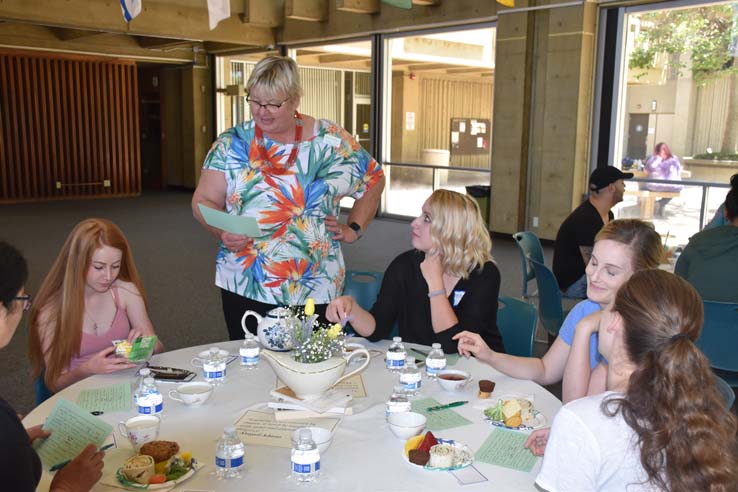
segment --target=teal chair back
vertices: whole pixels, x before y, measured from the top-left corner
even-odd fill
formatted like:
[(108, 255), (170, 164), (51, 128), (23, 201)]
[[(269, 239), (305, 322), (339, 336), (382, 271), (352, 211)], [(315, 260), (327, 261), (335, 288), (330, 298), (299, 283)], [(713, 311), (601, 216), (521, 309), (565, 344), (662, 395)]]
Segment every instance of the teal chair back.
[(557, 281), (552, 271), (541, 262), (531, 259), (530, 262), (533, 267), (537, 283), (538, 291), (539, 307), (538, 312), (542, 324), (549, 334), (553, 336), (557, 336), (565, 316), (562, 306), (562, 298)]
[(528, 260), (533, 260), (543, 264), (544, 262), (544, 256), (542, 246), (539, 239), (535, 233), (528, 231), (516, 232), (513, 236), (521, 253), (522, 261), (523, 284), (522, 289), (522, 298), (526, 300), (529, 296), (528, 291), (528, 283), (535, 278), (535, 272)]
[(722, 378), (732, 387), (738, 386), (738, 304), (709, 301), (704, 301), (704, 323), (700, 338), (697, 340), (697, 344), (709, 360), (711, 365), (718, 375)]
[(715, 376), (715, 380), (717, 388), (725, 403), (727, 409), (730, 410), (735, 402), (735, 392), (727, 382), (719, 376)]
[(380, 289), (383, 277), (383, 272), (357, 271), (347, 270), (345, 279), (343, 295), (347, 295), (352, 296), (363, 309), (369, 311), (375, 302)]
[(498, 301), (497, 324), (503, 339), (506, 353), (517, 356), (526, 357), (533, 357), (534, 337), (537, 324), (538, 315), (535, 307), (528, 303), (514, 298), (506, 297), (500, 297)]
[(44, 380), (45, 372), (41, 372), (43, 373), (34, 380), (34, 385), (36, 400), (36, 406), (42, 403), (49, 398), (54, 394), (46, 385)]

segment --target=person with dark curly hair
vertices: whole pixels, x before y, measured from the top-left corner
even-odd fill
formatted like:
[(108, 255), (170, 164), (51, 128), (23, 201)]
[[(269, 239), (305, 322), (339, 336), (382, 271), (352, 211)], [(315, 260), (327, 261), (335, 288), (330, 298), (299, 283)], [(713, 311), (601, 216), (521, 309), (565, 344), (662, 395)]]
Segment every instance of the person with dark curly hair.
[(738, 303), (738, 290), (730, 279), (738, 279), (738, 173), (731, 177), (731, 188), (726, 197), (724, 204), (725, 224), (720, 226), (704, 230), (691, 237), (689, 242), (677, 262), (675, 268), (675, 273), (689, 281), (705, 300)]
[(703, 305), (700, 296), (688, 282), (668, 272), (654, 269), (636, 272), (619, 290), (612, 305), (601, 316), (599, 326), (599, 350), (608, 360), (608, 392), (580, 399), (565, 405), (554, 418), (537, 484), (546, 491), (594, 490), (609, 491), (728, 492), (738, 490), (738, 444), (736, 440), (737, 420), (725, 406), (716, 386), (709, 362), (695, 344), (703, 325)]
[[(3, 490), (18, 492), (34, 492), (42, 474), (41, 461), (31, 445), (37, 439), (42, 439), (50, 435), (41, 425), (25, 429), (15, 412), (5, 400), (0, 398), (0, 480)], [(0, 349), (5, 347), (10, 342), (23, 315), (31, 307), (31, 296), (26, 293), (24, 288), (28, 275), (27, 262), (18, 250), (6, 242), (0, 241)], [(90, 444), (75, 459), (56, 473), (50, 487), (50, 492), (87, 492), (100, 478), (102, 474), (104, 452), (98, 452), (94, 444)]]

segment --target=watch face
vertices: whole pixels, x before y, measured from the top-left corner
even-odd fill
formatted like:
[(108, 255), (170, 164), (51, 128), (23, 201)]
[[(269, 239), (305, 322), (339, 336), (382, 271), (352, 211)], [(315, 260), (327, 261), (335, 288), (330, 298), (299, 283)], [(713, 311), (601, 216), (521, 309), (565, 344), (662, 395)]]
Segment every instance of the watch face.
[(353, 222), (349, 224), (349, 227), (353, 230), (358, 233), (360, 233), (361, 230), (361, 226), (355, 222)]

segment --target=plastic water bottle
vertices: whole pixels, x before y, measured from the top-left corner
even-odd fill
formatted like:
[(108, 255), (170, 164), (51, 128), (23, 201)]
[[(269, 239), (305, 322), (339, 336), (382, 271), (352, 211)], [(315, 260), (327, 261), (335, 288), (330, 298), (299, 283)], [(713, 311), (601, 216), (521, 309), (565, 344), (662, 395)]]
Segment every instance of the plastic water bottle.
[(259, 344), (251, 333), (246, 334), (246, 335), (243, 343), (239, 350), (240, 360), (240, 364), (248, 369), (252, 369), (256, 368), (260, 361), (260, 348)]
[(158, 415), (162, 413), (163, 409), (163, 397), (156, 384), (154, 378), (149, 375), (144, 378), (141, 387), (137, 389), (134, 395), (138, 413), (142, 415)]
[(217, 441), (215, 453), (216, 474), (219, 479), (223, 479), (240, 478), (241, 472), (244, 466), (245, 445), (238, 436), (235, 427), (229, 426), (224, 428), (224, 432), (221, 438)]
[(217, 347), (210, 347), (207, 359), (203, 361), (202, 365), (203, 369), (203, 375), (206, 381), (210, 382), (217, 385), (224, 383), (226, 375), (226, 360), (220, 354), (220, 349)]
[(404, 367), (400, 373), (399, 381), (408, 396), (415, 396), (420, 392), (422, 377), (419, 369), (416, 367), (414, 357), (408, 356), (405, 361)]
[(137, 405), (137, 398), (140, 391), (143, 386), (144, 379), (150, 376), (151, 370), (147, 367), (143, 367), (138, 371), (139, 377), (136, 386), (133, 393), (134, 405)]
[(299, 437), (297, 445), (291, 450), (291, 474), (294, 479), (299, 482), (311, 482), (317, 480), (319, 476), (320, 466), (320, 456), (318, 448), (312, 438), (312, 434), (310, 429), (301, 429), (299, 433)]
[(433, 343), (431, 351), (428, 354), (425, 360), (426, 376), (431, 379), (436, 379), (438, 372), (446, 368), (447, 362), (445, 354), (442, 349), (440, 343)]
[(386, 419), (388, 419), (391, 414), (411, 411), (411, 404), (402, 385), (395, 385), (392, 393), (386, 403)]
[(393, 340), (386, 353), (386, 367), (392, 372), (400, 372), (404, 366), (407, 353), (400, 337), (398, 336), (393, 338)]

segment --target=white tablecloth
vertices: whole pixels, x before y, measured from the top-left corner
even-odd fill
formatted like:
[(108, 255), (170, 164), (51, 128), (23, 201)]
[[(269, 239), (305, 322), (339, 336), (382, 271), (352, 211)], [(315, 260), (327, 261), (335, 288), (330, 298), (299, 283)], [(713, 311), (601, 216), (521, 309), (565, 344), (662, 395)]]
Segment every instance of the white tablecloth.
[[(271, 368), (263, 358), (257, 369), (250, 370), (240, 367), (237, 361), (229, 365), (226, 384), (217, 388), (209, 401), (201, 407), (188, 407), (165, 396), (177, 384), (159, 383), (160, 388), (165, 397), (160, 439), (178, 441), (181, 449), (190, 451), (206, 466), (174, 491), (264, 491), (309, 490), (354, 492), (456, 490), (535, 491), (534, 480), (540, 467), (540, 459), (530, 474), (475, 461), (477, 468), (489, 481), (462, 487), (451, 473), (431, 472), (409, 464), (403, 458), (403, 442), (393, 435), (385, 422), (385, 403), (398, 377), (385, 370), (382, 356), (373, 358), (363, 377), (368, 397), (354, 400), (354, 415), (343, 417), (330, 447), (321, 457), (321, 477), (319, 483), (299, 486), (289, 479), (290, 449), (247, 444), (245, 472), (239, 480), (218, 480), (213, 476), (215, 443), (225, 426), (234, 424), (247, 408), (263, 409), (277, 380)], [(465, 443), (475, 452), (494, 428), (482, 420), (482, 411), (477, 407), (477, 380), (489, 379), (497, 383), (493, 397), (508, 394), (534, 395), (536, 408), (547, 418), (549, 425), (561, 405), (560, 401), (542, 387), (532, 382), (510, 378), (475, 360), (462, 358), (453, 367), (471, 372), (475, 380), (461, 393), (447, 393), (437, 383), (424, 378), (421, 397), (431, 396), (442, 403), (468, 399), (470, 403), (453, 410), (470, 420), (472, 424), (435, 433)], [(34, 409), (24, 420), (26, 427), (42, 423), (60, 396), (75, 403), (81, 390), (129, 381), (132, 385), (136, 382), (135, 370), (130, 370), (111, 375), (96, 375), (72, 385)], [(150, 364), (196, 369), (190, 367), (190, 359), (211, 345), (205, 345), (155, 355)], [(116, 436), (119, 447), (106, 455), (106, 473), (112, 473), (133, 450), (127, 440)], [(114, 426), (136, 413), (132, 405), (129, 412), (106, 413), (100, 417)], [(217, 345), (236, 354), (241, 342), (224, 342)], [(384, 351), (389, 342), (368, 343), (364, 340), (357, 340), (371, 348)], [(47, 491), (51, 476), (45, 471), (38, 491)], [(98, 484), (93, 491), (121, 490)]]

